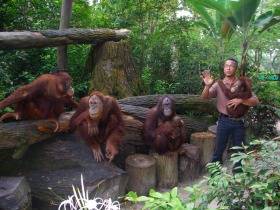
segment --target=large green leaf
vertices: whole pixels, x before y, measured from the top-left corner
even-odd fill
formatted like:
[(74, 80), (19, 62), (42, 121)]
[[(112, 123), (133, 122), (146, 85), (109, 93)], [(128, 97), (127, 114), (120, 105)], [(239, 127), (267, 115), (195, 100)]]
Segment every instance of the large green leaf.
[(261, 15), (256, 19), (255, 24), (256, 27), (262, 27), (262, 29), (258, 32), (261, 33), (265, 31), (269, 28), (276, 24), (278, 24), (280, 21), (280, 6), (277, 6), (272, 13), (272, 11), (269, 11)]
[(225, 15), (227, 12), (225, 8), (227, 8), (226, 5), (228, 5), (229, 0), (218, 0), (220, 1), (212, 0), (189, 0), (189, 1), (193, 6), (198, 5), (200, 5), (207, 8), (213, 9), (219, 12), (220, 14)]
[(212, 18), (209, 14), (205, 7), (202, 6), (198, 4), (192, 4), (192, 5), (194, 9), (195, 10), (203, 17), (208, 24), (211, 29), (212, 32), (216, 31), (214, 29), (214, 23)]
[(216, 25), (221, 28), (221, 34), (222, 38), (225, 38), (230, 39), (231, 35), (233, 34), (233, 30), (232, 26), (235, 26), (236, 24), (231, 11), (229, 8), (230, 2), (233, 0), (222, 0), (218, 1), (214, 0), (206, 0), (202, 1), (194, 0), (190, 0), (191, 3), (198, 13), (200, 13), (208, 24), (208, 29), (210, 26), (212, 33), (216, 34), (215, 29), (215, 24), (213, 20), (207, 11), (207, 9), (212, 9), (216, 11), (217, 12), (216, 19)]
[(241, 26), (241, 27), (245, 25), (246, 26), (251, 21), (254, 16), (259, 5), (261, 0), (238, 0), (240, 1), (235, 0), (230, 2), (230, 8), (232, 11), (233, 17), (235, 18), (237, 25)]
[(256, 27), (262, 27), (267, 24), (271, 21), (273, 17), (273, 12), (271, 11), (269, 11), (261, 15), (255, 20), (254, 25)]

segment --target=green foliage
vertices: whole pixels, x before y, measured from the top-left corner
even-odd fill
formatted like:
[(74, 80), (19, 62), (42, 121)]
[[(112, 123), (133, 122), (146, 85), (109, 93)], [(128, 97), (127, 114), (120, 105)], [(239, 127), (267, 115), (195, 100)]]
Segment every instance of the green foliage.
[(257, 137), (265, 137), (263, 136), (276, 137), (277, 133), (275, 125), (280, 119), (280, 104), (279, 100), (280, 94), (280, 86), (279, 82), (275, 81), (271, 82), (267, 81), (255, 81), (255, 86), (254, 84), (255, 89), (254, 91), (257, 95), (260, 102), (258, 106), (252, 108), (249, 113), (250, 119), (251, 119), (250, 124), (250, 129), (253, 135)]
[[(255, 65), (254, 61), (249, 55), (248, 64), (249, 68), (247, 70), (247, 76), (251, 78), (253, 82), (253, 91), (257, 96), (259, 100), (259, 105), (251, 108), (247, 114), (248, 118), (248, 127), (247, 132), (254, 138), (264, 138), (268, 136), (271, 138), (275, 137), (277, 135), (277, 131), (275, 125), (280, 119), (280, 103), (279, 99), (280, 95), (280, 83), (277, 81), (268, 81), (259, 79), (259, 73), (264, 73), (257, 70), (259, 69)], [(274, 74), (277, 73), (273, 70), (269, 70), (268, 75), (270, 72)]]
[[(271, 209), (269, 210), (279, 209), (280, 205), (280, 154), (279, 136), (278, 139), (270, 140), (256, 140), (251, 142), (249, 146), (237, 147), (232, 149), (242, 149), (245, 153), (234, 153), (231, 160), (236, 163), (241, 161), (241, 172), (233, 174), (227, 172), (227, 168), (221, 166), (218, 162), (208, 164), (207, 168), (210, 173), (211, 177), (203, 180), (191, 187), (187, 187), (184, 189), (190, 193), (187, 201), (182, 201), (177, 192), (177, 186), (169, 193), (161, 193), (151, 190), (149, 196), (139, 196), (139, 198), (135, 192), (129, 192), (126, 196), (126, 200), (136, 202), (145, 202), (145, 208), (156, 209), (204, 209), (210, 209), (209, 204), (215, 200), (218, 206), (216, 209), (230, 209), (234, 210), (245, 209)], [(208, 184), (204, 187), (202, 187), (203, 184)]]
[[(93, 1), (93, 5), (89, 6), (87, 0), (76, 0), (73, 4), (73, 10), (71, 20), (71, 27), (82, 28), (109, 28), (116, 29), (125, 28), (132, 30), (129, 39), (133, 52), (133, 60), (140, 71), (149, 94), (164, 93), (177, 93), (200, 94), (203, 87), (199, 76), (201, 71), (210, 68), (215, 78), (219, 78), (219, 65), (224, 56), (234, 57), (238, 56), (238, 44), (235, 35), (230, 39), (234, 41), (227, 46), (227, 51), (223, 48), (226, 40), (221, 40), (219, 36), (221, 24), (219, 17), (221, 13), (215, 14), (216, 9), (227, 7), (212, 0), (194, 2), (204, 3), (204, 9), (212, 19), (212, 23), (201, 29), (201, 18), (197, 13), (192, 13), (189, 6), (189, 1), (185, 1), (182, 6), (182, 1), (154, 0), (133, 1), (129, 0), (113, 0)], [(0, 11), (0, 31), (25, 30), (58, 29), (60, 18), (61, 0), (54, 1), (50, 0), (41, 1), (37, 0), (24, 1), (20, 0), (7, 1), (2, 0)], [(5, 89), (11, 86), (9, 80), (13, 82), (13, 86), (21, 85), (26, 82), (17, 77), (27, 71), (35, 77), (43, 73), (49, 73), (52, 68), (56, 67), (56, 48), (47, 48), (45, 49), (38, 49), (14, 51), (0, 51), (0, 57), (1, 61), (0, 70), (1, 77), (0, 84)], [(76, 45), (68, 47), (68, 70), (74, 81), (79, 97), (87, 94), (86, 81), (91, 79), (90, 73), (84, 70), (85, 63), (90, 45)], [(275, 52), (278, 48), (274, 41), (278, 31), (269, 30), (270, 37), (262, 43), (269, 43), (263, 52)], [(270, 0), (263, 11), (278, 9), (273, 7), (276, 1)], [(189, 11), (190, 15), (186, 17), (177, 17), (176, 12), (181, 10)], [(259, 26), (267, 18), (275, 18), (268, 15), (265, 19), (259, 19)], [(273, 63), (274, 68), (278, 64), (277, 57)], [(212, 7), (206, 7), (208, 2), (213, 3)], [(271, 63), (269, 58), (266, 58), (267, 63)], [(9, 90), (1, 90), (9, 93)], [(214, 26), (209, 30), (209, 26)], [(254, 58), (251, 63), (255, 63)], [(134, 93), (138, 91), (133, 89)]]
[[(46, 48), (42, 49), (17, 50), (11, 51), (0, 51), (0, 85), (1, 89), (0, 94), (0, 99), (4, 98), (17, 87), (29, 83), (38, 76), (42, 74), (50, 73), (52, 68), (57, 67), (57, 52), (56, 48)], [(28, 1), (15, 0), (13, 1), (3, 1), (0, 10), (0, 21), (0, 31), (23, 30), (33, 30), (54, 29), (58, 29), (60, 20), (60, 11), (62, 1), (45, 0), (45, 1), (34, 0)], [(77, 85), (77, 93), (79, 93), (81, 97), (88, 94), (87, 89), (84, 85), (86, 84), (85, 80), (88, 80), (88, 73), (84, 72), (84, 68), (89, 46), (90, 45), (77, 45), (68, 47), (68, 70), (74, 81)], [(89, 28), (92, 16), (91, 12), (91, 8), (86, 0), (76, 0), (73, 5), (73, 12), (71, 20), (72, 27), (80, 27)]]
[(245, 153), (237, 153), (233, 155), (231, 160), (235, 163), (242, 161), (241, 166), (242, 172), (234, 174), (227, 174), (225, 168), (216, 163), (210, 163), (207, 167), (212, 176), (208, 185), (211, 190), (206, 193), (204, 202), (209, 202), (213, 198), (217, 199), (220, 206), (227, 206), (231, 209), (278, 209), (280, 204), (280, 169), (279, 144), (276, 139), (271, 141), (265, 140), (258, 140), (251, 142), (249, 146), (240, 147), (236, 147), (232, 149), (244, 149)]
[(144, 68), (143, 72), (141, 77), (143, 82), (146, 87), (148, 92), (150, 92), (151, 88), (150, 86), (152, 82), (151, 77), (151, 70), (148, 68)]
[(57, 29), (59, 25), (60, 17), (60, 13), (61, 1), (45, 0), (44, 1), (38, 0), (22, 1), (24, 0), (12, 0), (14, 1), (6, 0), (2, 0), (1, 3), (0, 14), (1, 12), (0, 27), (0, 31), (22, 30)]
[(138, 197), (137, 193), (131, 191), (126, 195), (125, 200), (135, 202), (145, 202), (145, 207), (144, 205), (143, 209), (158, 210), (177, 210), (188, 209), (186, 203), (181, 200), (177, 191), (179, 189), (176, 187), (174, 188), (173, 188), (171, 192), (165, 192), (163, 193), (157, 192), (153, 189), (152, 188), (149, 192), (149, 196), (140, 196)]
[(72, 85), (74, 89), (75, 93), (75, 95), (74, 96), (77, 101), (79, 101), (79, 99), (83, 97), (88, 95), (89, 91), (90, 81), (86, 81), (82, 82), (76, 82)]

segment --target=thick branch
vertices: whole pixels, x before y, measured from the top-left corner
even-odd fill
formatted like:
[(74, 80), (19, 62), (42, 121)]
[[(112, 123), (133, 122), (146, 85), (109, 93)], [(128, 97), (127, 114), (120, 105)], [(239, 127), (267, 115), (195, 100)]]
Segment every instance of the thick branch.
[(0, 50), (14, 50), (18, 49), (39, 48), (53, 47), (69, 45), (82, 44), (96, 44), (107, 41), (118, 41), (127, 38), (130, 33), (130, 30), (124, 29), (119, 30), (105, 29), (66, 29), (64, 30), (50, 30), (30, 31), (8, 32), (0, 32)]

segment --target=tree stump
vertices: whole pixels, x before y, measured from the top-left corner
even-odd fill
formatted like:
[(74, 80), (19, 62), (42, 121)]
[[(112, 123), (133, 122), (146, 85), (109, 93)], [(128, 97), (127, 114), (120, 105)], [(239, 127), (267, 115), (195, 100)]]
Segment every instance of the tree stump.
[(192, 181), (198, 178), (199, 175), (200, 165), (201, 152), (199, 147), (190, 144), (184, 143), (186, 144), (183, 144), (180, 150), (181, 150), (181, 152), (179, 156), (179, 165), (178, 176), (179, 182)]
[[(228, 151), (230, 146), (231, 138), (231, 136), (228, 141), (227, 146), (223, 154), (223, 157), (222, 158), (224, 163), (227, 159), (228, 157)], [(217, 125), (213, 125), (208, 127), (208, 131), (216, 135), (217, 129)]]
[(127, 185), (127, 189), (130, 191), (134, 191), (135, 192), (139, 195), (148, 195), (149, 191), (151, 188), (155, 189), (156, 185), (156, 168), (155, 159), (152, 157), (148, 155), (142, 154), (135, 154), (126, 158), (125, 163), (125, 169), (128, 173), (129, 176), (129, 180)]
[(190, 142), (191, 144), (199, 147), (201, 151), (200, 171), (200, 173), (205, 173), (206, 171), (206, 164), (212, 162), (212, 158), (215, 148), (215, 142), (216, 135), (212, 133), (208, 132), (196, 132), (198, 133), (193, 133), (191, 136), (191, 140)]
[(154, 157), (156, 162), (156, 179), (157, 187), (162, 188), (166, 188), (170, 189), (174, 187), (178, 184), (178, 154), (179, 153), (175, 152), (171, 155), (167, 156), (168, 155), (160, 155), (154, 151), (150, 151), (150, 155)]
[(0, 209), (13, 209), (26, 210), (30, 210), (32, 209), (31, 198), (31, 190), (29, 185), (24, 177), (1, 177), (0, 180)]

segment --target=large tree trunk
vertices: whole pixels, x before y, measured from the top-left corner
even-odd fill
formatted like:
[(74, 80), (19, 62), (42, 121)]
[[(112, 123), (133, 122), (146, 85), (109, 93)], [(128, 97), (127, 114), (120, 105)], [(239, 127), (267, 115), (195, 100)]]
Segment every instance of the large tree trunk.
[(119, 30), (105, 29), (67, 29), (65, 30), (47, 30), (31, 31), (9, 32), (0, 32), (0, 50), (12, 50), (34, 48), (41, 48), (62, 46), (66, 45), (85, 44), (96, 44), (107, 41), (118, 41), (127, 38), (131, 31), (124, 29)]
[(87, 71), (93, 72), (93, 81), (90, 88), (90, 91), (95, 90), (103, 92), (105, 94), (112, 95), (117, 98), (123, 98), (135, 95), (145, 92), (144, 87), (140, 79), (140, 73), (135, 67), (131, 56), (132, 52), (128, 42), (124, 41), (117, 42), (109, 41), (93, 46), (94, 50), (91, 50), (92, 54), (89, 55), (89, 59), (86, 66)]

